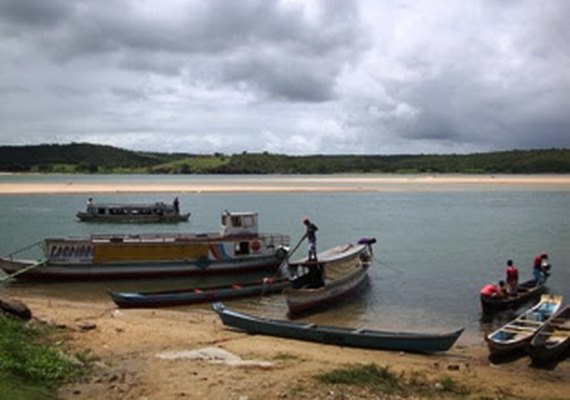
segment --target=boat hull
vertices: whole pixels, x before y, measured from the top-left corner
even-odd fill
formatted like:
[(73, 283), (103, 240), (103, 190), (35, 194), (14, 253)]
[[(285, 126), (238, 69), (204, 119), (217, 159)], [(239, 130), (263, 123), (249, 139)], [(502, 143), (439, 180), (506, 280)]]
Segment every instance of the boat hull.
[(353, 329), (291, 321), (264, 319), (241, 313), (227, 308), (221, 303), (213, 303), (212, 307), (219, 315), (224, 325), (250, 332), (286, 338), (316, 342), (343, 346), (381, 350), (389, 350), (424, 353), (442, 352), (449, 350), (461, 335), (463, 329), (445, 334), (433, 334), (379, 331), (364, 329)]
[(546, 288), (545, 282), (537, 286), (532, 280), (521, 283), (518, 287), (517, 296), (510, 296), (503, 298), (488, 298), (484, 296), (480, 296), (480, 300), (483, 313), (488, 315), (507, 310), (515, 309), (532, 300), (538, 297), (545, 292)]
[[(259, 257), (242, 260), (220, 261), (211, 262), (206, 268), (198, 262), (177, 262), (126, 264), (52, 264), (47, 262), (35, 268), (18, 275), (18, 279), (43, 281), (124, 279), (153, 278), (184, 276), (200, 274), (225, 274), (276, 269), (282, 261), (275, 257)], [(12, 260), (0, 259), (0, 268), (8, 275), (16, 273), (37, 263), (37, 261), (29, 260)]]
[(545, 364), (556, 361), (562, 357), (570, 347), (570, 306), (567, 306), (558, 312), (547, 322), (541, 328), (533, 338), (530, 343), (525, 349), (532, 360), (534, 364)]
[(189, 221), (190, 213), (170, 215), (127, 215), (123, 216), (119, 215), (105, 215), (101, 216), (79, 211), (76, 215), (79, 220), (85, 222), (119, 223), (171, 223), (184, 222)]
[(560, 308), (562, 300), (562, 296), (556, 296), (542, 295), (540, 302), (525, 312), (519, 317), (503, 326), (485, 337), (491, 356), (501, 356), (523, 348), (528, 345), (539, 330), (548, 320)]
[[(292, 286), (285, 291), (287, 305), (290, 315), (296, 315), (304, 313), (333, 304), (339, 300), (354, 293), (367, 282), (368, 275), (367, 275), (371, 260), (368, 245), (341, 245), (324, 253), (332, 254), (337, 253), (336, 257), (327, 258), (320, 256), (317, 264), (323, 268), (325, 274), (324, 285), (316, 288), (297, 288), (294, 280)], [(336, 268), (342, 270), (342, 273), (336, 276), (326, 276), (331, 275), (329, 271), (333, 270)], [(302, 262), (297, 265), (312, 268), (315, 266)]]
[(204, 303), (208, 303), (225, 299), (240, 298), (251, 296), (261, 296), (280, 292), (290, 284), (287, 278), (275, 280), (266, 278), (262, 282), (256, 283), (245, 283), (223, 286), (207, 288), (192, 288), (167, 291), (139, 293), (117, 292), (111, 292), (110, 295), (115, 304), (121, 308), (149, 308), (177, 306)]

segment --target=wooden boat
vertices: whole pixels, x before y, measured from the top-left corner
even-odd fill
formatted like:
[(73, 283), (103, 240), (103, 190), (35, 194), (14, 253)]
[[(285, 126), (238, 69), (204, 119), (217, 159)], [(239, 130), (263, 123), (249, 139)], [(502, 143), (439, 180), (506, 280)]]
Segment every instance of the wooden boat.
[(261, 282), (240, 283), (202, 288), (185, 288), (174, 290), (146, 292), (111, 292), (110, 296), (117, 306), (121, 308), (148, 308), (174, 306), (213, 302), (231, 298), (239, 298), (251, 296), (260, 296), (268, 294), (280, 292), (289, 285), (289, 280), (286, 278), (275, 279), (271, 278), (264, 278)]
[(337, 300), (355, 291), (366, 282), (368, 269), (372, 260), (372, 245), (376, 239), (361, 239), (358, 244), (344, 244), (317, 254), (317, 261), (310, 261), (306, 258), (298, 261), (289, 263), (289, 270), (293, 273), (292, 285), (284, 291), (290, 314), (299, 314), (323, 306), (332, 304)]
[(519, 284), (517, 287), (517, 294), (499, 298), (480, 296), (481, 305), (484, 314), (491, 314), (506, 310), (515, 309), (532, 300), (540, 296), (546, 289), (546, 280), (542, 283), (537, 285), (534, 280), (529, 280)]
[(86, 222), (103, 222), (126, 223), (152, 223), (175, 222), (181, 222), (188, 221), (191, 213), (180, 213), (178, 207), (174, 204), (170, 204), (162, 202), (145, 204), (128, 204), (106, 203), (89, 203), (84, 211), (78, 212), (76, 215), (79, 220)]
[(225, 212), (222, 216), (222, 225), (219, 233), (189, 234), (128, 234), (93, 235), (81, 238), (46, 239), (38, 245), (43, 249), (44, 258), (38, 261), (27, 259), (15, 259), (14, 255), (22, 253), (25, 249), (0, 258), (0, 266), (7, 274), (23, 279), (51, 280), (74, 279), (105, 279), (176, 276), (197, 273), (235, 273), (250, 270), (258, 270), (278, 267), (287, 254), (289, 243), (289, 236), (280, 234), (258, 234), (258, 214), (253, 212)]
[(562, 302), (562, 296), (548, 295), (542, 295), (540, 301), (517, 318), (486, 336), (486, 341), (491, 355), (502, 355), (510, 352), (514, 350), (523, 348), (529, 343), (539, 330), (560, 307)]
[(570, 348), (570, 306), (566, 306), (553, 315), (538, 331), (526, 348), (527, 353), (535, 364), (543, 364), (556, 361)]
[(457, 340), (464, 329), (459, 329), (453, 332), (442, 334), (382, 331), (367, 329), (357, 329), (329, 326), (303, 322), (259, 318), (229, 309), (219, 302), (211, 304), (213, 309), (220, 317), (224, 325), (249, 332), (294, 339), (352, 347), (426, 353), (440, 352), (447, 351)]

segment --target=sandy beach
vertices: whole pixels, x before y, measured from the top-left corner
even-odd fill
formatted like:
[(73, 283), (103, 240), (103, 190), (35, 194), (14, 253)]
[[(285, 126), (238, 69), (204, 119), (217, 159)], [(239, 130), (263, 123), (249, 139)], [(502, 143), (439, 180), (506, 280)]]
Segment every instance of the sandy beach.
[(408, 175), (365, 175), (345, 176), (347, 175), (310, 177), (280, 176), (245, 177), (228, 181), (214, 178), (209, 181), (193, 181), (189, 179), (189, 183), (149, 183), (115, 182), (111, 179), (104, 183), (88, 183), (75, 180), (73, 174), (63, 182), (0, 182), (0, 194), (92, 194), (115, 193), (178, 193), (285, 192), (320, 192), (379, 191), (434, 190), (451, 186), (458, 190), (475, 186), (488, 185), (498, 187), (507, 185), (514, 186), (540, 186), (544, 188), (570, 188), (570, 175)]
[[(435, 355), (424, 355), (385, 351), (375, 351), (312, 343), (243, 333), (225, 328), (217, 316), (206, 306), (197, 306), (190, 309), (120, 310), (111, 302), (92, 303), (24, 296), (17, 296), (31, 308), (36, 319), (60, 327), (67, 337), (66, 344), (71, 351), (83, 354), (94, 360), (94, 369), (80, 382), (64, 386), (58, 394), (64, 399), (188, 399), (339, 399), (382, 398), (346, 385), (329, 385), (318, 382), (314, 376), (348, 365), (374, 363), (408, 378), (420, 377), (437, 387), (437, 382), (449, 378), (466, 389), (465, 398), (517, 398), (564, 399), (570, 392), (570, 362), (566, 359), (550, 370), (531, 367), (527, 356), (497, 365), (490, 363), (485, 346), (477, 345), (467, 347), (457, 344), (447, 353)], [(443, 398), (457, 397), (441, 392)], [(440, 394), (435, 390), (429, 397)]]

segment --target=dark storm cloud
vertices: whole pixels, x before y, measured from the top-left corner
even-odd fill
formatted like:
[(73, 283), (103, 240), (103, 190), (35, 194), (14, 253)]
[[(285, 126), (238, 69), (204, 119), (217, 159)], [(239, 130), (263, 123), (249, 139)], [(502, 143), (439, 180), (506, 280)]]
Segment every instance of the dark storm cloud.
[(45, 140), (104, 141), (126, 147), (172, 148), (203, 152), (257, 150), (300, 153), (457, 152), (514, 148), (570, 147), (570, 73), (570, 2), (557, 0), (540, 3), (530, 0), (495, 1), (477, 0), (455, 3), (443, 0), (419, 1), (393, 0), (240, 0), (167, 0), (159, 2), (151, 0), (0, 0), (0, 98), (1, 142), (41, 142)]
[(72, 2), (64, 0), (51, 0), (47, 1), (27, 0), (0, 0), (0, 18), (10, 25), (32, 28), (52, 27), (63, 21), (68, 17), (72, 8), (69, 7)]

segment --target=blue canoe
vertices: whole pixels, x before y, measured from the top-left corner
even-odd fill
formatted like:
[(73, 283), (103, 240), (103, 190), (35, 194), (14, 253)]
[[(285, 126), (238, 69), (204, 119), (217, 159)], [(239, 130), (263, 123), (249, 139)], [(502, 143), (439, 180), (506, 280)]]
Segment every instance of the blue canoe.
[(229, 309), (220, 302), (212, 303), (213, 309), (220, 317), (224, 325), (249, 332), (308, 341), (352, 347), (424, 353), (442, 352), (446, 351), (453, 346), (463, 331), (463, 328), (450, 333), (441, 334), (381, 331), (366, 329), (357, 329), (320, 325), (310, 323), (284, 320), (264, 319), (245, 314)]
[(150, 308), (176, 306), (212, 302), (224, 299), (249, 297), (281, 292), (284, 288), (288, 287), (290, 283), (287, 278), (265, 278), (259, 282), (241, 283), (203, 288), (186, 288), (171, 290), (148, 292), (110, 292), (110, 296), (117, 306), (121, 308)]

